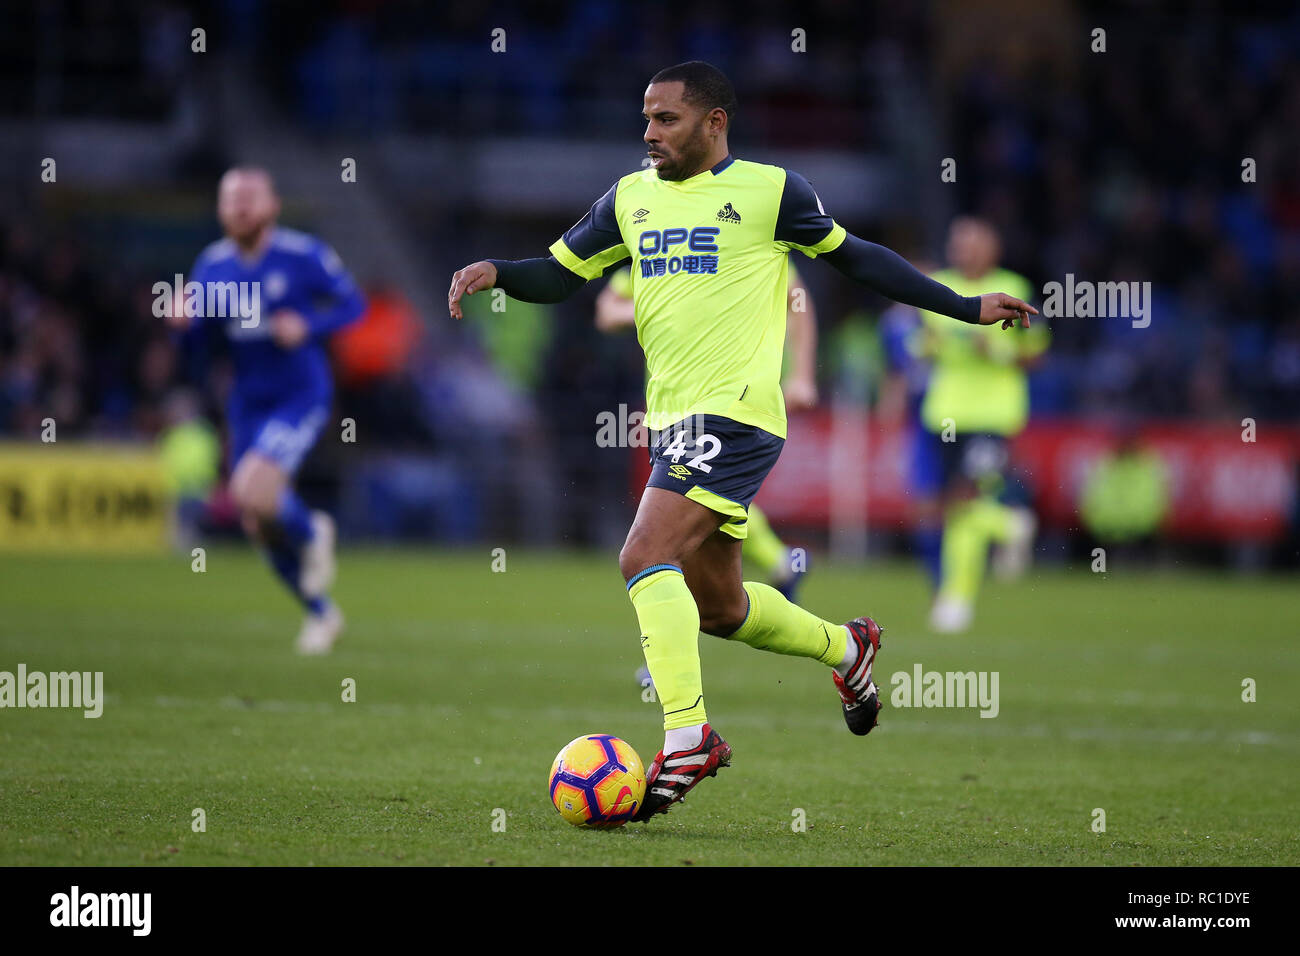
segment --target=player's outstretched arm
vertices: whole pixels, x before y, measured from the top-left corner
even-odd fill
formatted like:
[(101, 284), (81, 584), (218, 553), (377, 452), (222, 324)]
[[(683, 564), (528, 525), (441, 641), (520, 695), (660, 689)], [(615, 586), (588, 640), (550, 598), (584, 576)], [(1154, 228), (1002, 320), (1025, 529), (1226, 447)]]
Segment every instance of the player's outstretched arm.
[(471, 264), (454, 274), (448, 298), (449, 312), (453, 318), (462, 319), (461, 298), (487, 288), (499, 288), (517, 300), (536, 303), (557, 303), (569, 297), (588, 281), (597, 277), (607, 268), (629, 259), (629, 253), (623, 242), (615, 211), (616, 183), (591, 208), (582, 218), (551, 246), (549, 257), (520, 260), (485, 260)]
[(1018, 318), (1025, 327), (1030, 326), (1029, 314), (1037, 315), (1039, 311), (1027, 303), (1003, 293), (992, 293), (979, 296), (963, 297), (917, 270), (892, 250), (849, 234), (834, 250), (822, 254), (822, 258), (847, 276), (898, 302), (974, 324), (987, 325), (1001, 322), (1004, 328), (1011, 328)]
[(461, 298), (489, 288), (500, 288), (511, 297), (521, 301), (537, 303), (558, 303), (570, 296), (587, 281), (564, 267), (553, 256), (521, 260), (485, 260), (470, 264), (454, 274), (448, 296), (449, 314), (457, 320), (464, 318), (460, 303)]

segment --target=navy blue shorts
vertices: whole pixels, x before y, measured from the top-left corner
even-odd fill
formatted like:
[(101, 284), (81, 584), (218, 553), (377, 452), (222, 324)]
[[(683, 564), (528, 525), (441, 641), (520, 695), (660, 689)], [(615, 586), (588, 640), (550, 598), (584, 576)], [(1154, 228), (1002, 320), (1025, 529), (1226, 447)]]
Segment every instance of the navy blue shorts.
[(945, 485), (950, 486), (962, 480), (970, 481), (986, 493), (997, 494), (1003, 488), (1008, 462), (1008, 441), (1006, 437), (990, 433), (973, 433), (964, 435), (957, 435), (952, 442), (939, 441), (939, 450)]
[(727, 517), (720, 530), (742, 540), (747, 535), (747, 509), (777, 460), (785, 440), (762, 429), (716, 415), (697, 415), (650, 435), (650, 458), (652, 469), (647, 485), (681, 494)]

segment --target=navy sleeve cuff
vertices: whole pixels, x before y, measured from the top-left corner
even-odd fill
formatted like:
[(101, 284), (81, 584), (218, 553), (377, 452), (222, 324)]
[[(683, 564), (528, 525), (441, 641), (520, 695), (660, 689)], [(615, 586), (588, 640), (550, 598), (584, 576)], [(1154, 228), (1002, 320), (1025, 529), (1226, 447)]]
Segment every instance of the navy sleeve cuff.
[(489, 260), (497, 269), (496, 287), (502, 289), (511, 297), (521, 301), (537, 303), (557, 303), (565, 300), (585, 284), (586, 280), (566, 268), (553, 256), (520, 260)]

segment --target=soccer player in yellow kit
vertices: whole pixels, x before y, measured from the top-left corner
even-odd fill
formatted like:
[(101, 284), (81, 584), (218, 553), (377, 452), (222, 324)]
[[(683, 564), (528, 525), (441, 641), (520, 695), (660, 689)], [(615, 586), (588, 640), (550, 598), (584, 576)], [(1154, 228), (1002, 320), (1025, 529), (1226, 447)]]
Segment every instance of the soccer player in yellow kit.
[[(944, 520), (940, 580), (930, 617), (930, 628), (941, 633), (958, 633), (969, 627), (991, 546), (996, 544), (995, 569), (1004, 576), (1013, 576), (1029, 562), (1036, 523), (1032, 510), (1003, 503), (1008, 442), (1025, 427), (1029, 408), (1028, 368), (1047, 349), (1049, 333), (1045, 323), (1003, 334), (995, 330), (956, 324), (933, 312), (923, 312), (915, 351), (931, 360), (931, 371), (921, 410), (922, 426), (937, 439), (944, 484), (943, 497)], [(961, 216), (952, 221), (946, 248), (950, 267), (933, 274), (934, 279), (962, 293), (995, 285), (1027, 298), (1032, 286), (1022, 275), (997, 267), (1002, 245), (993, 226), (980, 218)]]
[(644, 94), (645, 140), (651, 166), (622, 176), (552, 247), (546, 258), (478, 261), (455, 272), (448, 294), (449, 314), (461, 318), (460, 298), (495, 286), (524, 301), (559, 302), (607, 269), (631, 259), (637, 332), (647, 363), (647, 426), (653, 437), (653, 469), (618, 561), (640, 626), (643, 652), (664, 709), (665, 744), (647, 771), (647, 796), (635, 819), (647, 821), (731, 761), (731, 748), (707, 721), (698, 650), (699, 632), (777, 653), (813, 658), (830, 667), (850, 732), (865, 735), (876, 725), (879, 697), (871, 674), (881, 629), (866, 616), (843, 625), (820, 619), (765, 584), (742, 581), (741, 550), (750, 502), (779, 455), (787, 429), (780, 383), (790, 250), (823, 257), (845, 275), (898, 301), (981, 325), (1027, 323), (1034, 307), (1000, 292), (964, 298), (918, 272), (890, 250), (852, 236), (829, 216), (807, 180), (784, 168), (732, 158), (727, 135), (737, 108), (731, 82), (711, 65), (696, 60), (662, 70), (653, 77)]
[[(782, 389), (786, 411), (802, 411), (816, 407), (818, 396), (815, 373), (817, 340), (816, 318), (809, 291), (794, 266), (790, 263), (787, 312), (786, 351), (788, 355), (788, 368), (783, 370)], [(755, 566), (767, 576), (767, 581), (790, 601), (796, 601), (797, 588), (807, 569), (806, 559), (796, 560), (793, 552), (778, 536), (757, 504), (750, 504), (746, 532), (742, 542), (742, 558), (744, 563)], [(624, 267), (612, 274), (596, 300), (595, 325), (602, 332), (610, 333), (635, 328), (635, 310), (631, 269)]]

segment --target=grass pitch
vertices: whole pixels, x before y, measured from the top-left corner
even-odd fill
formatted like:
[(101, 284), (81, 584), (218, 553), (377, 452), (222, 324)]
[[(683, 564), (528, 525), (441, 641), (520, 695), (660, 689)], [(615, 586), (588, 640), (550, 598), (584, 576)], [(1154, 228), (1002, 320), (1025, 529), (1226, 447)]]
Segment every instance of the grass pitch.
[[(612, 732), (629, 740), (649, 763), (662, 740), (659, 705), (643, 702), (633, 674), (641, 662), (635, 619), (612, 557), (510, 551), (506, 573), (494, 573), (484, 552), (345, 552), (337, 595), (351, 627), (333, 656), (301, 660), (291, 652), (299, 615), (257, 556), (246, 550), (210, 550), (205, 573), (191, 573), (188, 557), (126, 560), (0, 556), (0, 671), (104, 671), (106, 700), (99, 720), (72, 710), (0, 710), (0, 865), (613, 864), (1299, 864), (1300, 860), (1300, 592), (1293, 577), (1251, 579), (1196, 573), (1042, 571), (1017, 584), (989, 584), (973, 632), (957, 639), (925, 633), (925, 582), (909, 564), (839, 569), (821, 561), (807, 583), (801, 603), (835, 621), (870, 612), (887, 626), (875, 678), (887, 694), (896, 671), (998, 671), (1000, 712), (991, 720), (967, 709), (883, 709), (880, 727), (864, 740), (846, 732), (826, 668), (705, 637), (700, 640), (710, 718), (735, 749), (734, 763), (655, 823), (599, 832), (571, 829), (550, 806), (544, 784), (554, 753), (580, 732)], [(1257, 681), (1257, 702), (1242, 701), (1245, 678)], [(346, 678), (355, 680), (356, 703), (341, 700)], [(206, 814), (206, 833), (191, 828), (198, 808)], [(1094, 831), (1097, 808), (1105, 811), (1105, 832)]]

